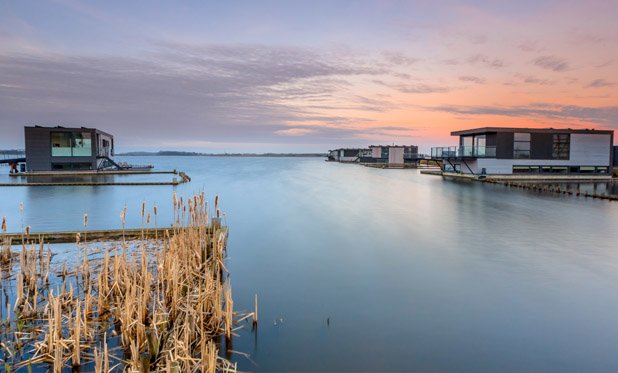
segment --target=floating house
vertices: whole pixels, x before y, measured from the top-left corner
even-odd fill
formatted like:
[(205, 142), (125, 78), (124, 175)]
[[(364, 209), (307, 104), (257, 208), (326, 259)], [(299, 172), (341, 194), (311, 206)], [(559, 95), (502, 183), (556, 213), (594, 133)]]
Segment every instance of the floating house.
[(582, 174), (610, 175), (614, 157), (613, 142), (613, 131), (607, 130), (552, 129), (487, 127), (451, 132), (452, 136), (459, 136), (459, 146), (432, 148), (431, 158), (442, 162), (443, 171), (474, 175), (561, 174), (577, 175)]
[(114, 154), (114, 141), (113, 136), (97, 129), (84, 127), (76, 128), (32, 126), (34, 127), (25, 127), (25, 157), (27, 171), (60, 171), (83, 170), (98, 170), (108, 168), (121, 168), (111, 158)]
[(365, 158), (371, 156), (371, 150), (364, 148), (342, 148), (338, 149), (330, 150), (328, 154), (328, 160), (346, 163), (354, 163), (359, 162), (361, 158)]
[(380, 164), (394, 167), (401, 166), (405, 164), (414, 164), (424, 156), (418, 154), (418, 147), (414, 145), (402, 146), (404, 145), (373, 145), (368, 148), (345, 148), (330, 150), (328, 156), (328, 160), (347, 163), (359, 163), (369, 165)]
[(386, 164), (390, 166), (402, 166), (406, 163), (415, 163), (419, 160), (418, 147), (413, 145), (404, 145), (400, 146), (392, 145), (373, 145), (368, 148), (371, 150), (371, 157), (361, 160), (367, 163), (375, 163)]

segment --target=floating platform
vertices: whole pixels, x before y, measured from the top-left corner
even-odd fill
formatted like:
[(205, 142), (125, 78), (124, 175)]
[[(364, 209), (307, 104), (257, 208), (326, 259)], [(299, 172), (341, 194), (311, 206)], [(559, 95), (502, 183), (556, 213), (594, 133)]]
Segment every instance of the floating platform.
[(133, 175), (156, 174), (178, 174), (178, 170), (168, 171), (158, 171), (136, 170), (83, 170), (79, 171), (36, 171), (20, 172), (9, 174), (12, 177), (19, 177), (17, 176), (25, 177), (48, 176), (93, 176), (116, 175)]
[[(174, 228), (170, 227), (166, 228), (123, 229), (109, 230), (66, 231), (52, 232), (30, 232), (29, 236), (24, 233), (10, 233), (0, 234), (0, 239), (9, 239), (12, 245), (21, 245), (30, 242), (40, 242), (42, 239), (44, 243), (54, 244), (67, 243), (76, 243), (76, 238), (79, 233), (82, 244), (85, 241), (89, 242), (100, 241), (108, 242), (137, 240), (146, 239), (163, 238), (166, 233), (171, 236), (175, 233)], [(210, 226), (206, 229), (221, 229), (227, 234), (227, 228), (222, 226), (220, 222), (216, 222), (213, 218), (213, 226)]]
[(612, 181), (612, 176), (608, 174), (609, 175), (523, 175), (525, 174), (520, 175), (512, 174), (504, 175), (494, 174), (484, 175), (466, 174), (451, 172), (441, 172), (441, 176), (462, 179), (473, 179), (483, 181), (506, 181), (521, 182), (525, 181), (546, 182), (597, 182)]
[(179, 180), (175, 178), (171, 181), (150, 182), (144, 181), (133, 182), (125, 181), (120, 181), (116, 182), (112, 181), (63, 181), (24, 182), (4, 183), (0, 183), (0, 187), (25, 187), (48, 186), (176, 186), (191, 181), (191, 179), (184, 171), (160, 171), (156, 172), (142, 171), (87, 171), (65, 172), (32, 172), (11, 174), (11, 176), (34, 177), (73, 176), (92, 177), (114, 175), (132, 175), (155, 174), (172, 174), (180, 176)]

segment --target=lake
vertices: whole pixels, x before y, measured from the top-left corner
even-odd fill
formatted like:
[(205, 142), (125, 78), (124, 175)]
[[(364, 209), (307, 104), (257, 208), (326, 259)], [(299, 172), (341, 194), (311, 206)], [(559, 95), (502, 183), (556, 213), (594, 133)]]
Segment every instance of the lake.
[(127, 227), (141, 227), (141, 201), (158, 205), (158, 226), (170, 225), (173, 191), (186, 197), (204, 190), (212, 202), (216, 193), (230, 229), (227, 266), (231, 274), (236, 309), (252, 311), (254, 293), (259, 295), (260, 323), (256, 334), (247, 329), (234, 339), (233, 349), (250, 355), (250, 360), (238, 354), (231, 355), (245, 371), (618, 371), (618, 203), (552, 194), (541, 194), (495, 185), (464, 181), (451, 181), (410, 170), (373, 169), (351, 164), (328, 163), (319, 158), (119, 157), (120, 162), (155, 164), (157, 170), (184, 169), (193, 181), (179, 186), (133, 186), (0, 188), (0, 213), (7, 216), (9, 231), (17, 231), (29, 224), (33, 231), (82, 229), (84, 211), (88, 213), (90, 229), (120, 228), (120, 211), (127, 205)]

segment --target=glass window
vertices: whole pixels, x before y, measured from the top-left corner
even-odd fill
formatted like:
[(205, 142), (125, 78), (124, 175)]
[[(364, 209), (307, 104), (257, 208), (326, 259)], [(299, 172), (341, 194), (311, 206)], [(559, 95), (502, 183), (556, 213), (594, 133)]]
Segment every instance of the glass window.
[(381, 147), (381, 158), (389, 158), (389, 148), (387, 147)]
[(57, 157), (88, 157), (92, 155), (92, 140), (91, 133), (87, 132), (80, 133), (64, 132), (52, 132), (51, 135), (52, 156)]
[(568, 173), (569, 168), (568, 167), (558, 166), (555, 166), (551, 167), (551, 172), (554, 173)]
[(478, 156), (485, 156), (486, 140), (486, 136), (484, 135), (479, 135), (474, 137), (474, 154)]
[(514, 141), (517, 141), (530, 142), (530, 133), (514, 133)]
[(570, 147), (570, 138), (569, 134), (553, 134), (553, 153), (552, 155), (554, 159), (569, 159)]
[(464, 136), (462, 137), (461, 138), (461, 144), (462, 148), (461, 152), (463, 156), (471, 156), (473, 155), (473, 151), (474, 137), (472, 136)]
[(72, 138), (71, 133), (67, 132), (51, 132), (51, 138), (52, 156), (72, 156), (71, 147)]
[(75, 133), (73, 143), (73, 156), (92, 156), (92, 146), (91, 133)]
[(513, 166), (513, 173), (529, 173), (530, 171), (530, 167), (528, 166)]
[(514, 133), (514, 143), (513, 158), (518, 159), (530, 159), (530, 133)]

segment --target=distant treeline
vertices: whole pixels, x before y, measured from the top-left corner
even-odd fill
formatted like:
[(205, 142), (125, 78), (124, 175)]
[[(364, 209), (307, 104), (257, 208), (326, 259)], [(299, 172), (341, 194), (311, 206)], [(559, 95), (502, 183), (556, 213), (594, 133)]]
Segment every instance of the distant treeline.
[(214, 156), (221, 157), (219, 156), (234, 157), (325, 157), (327, 154), (319, 153), (202, 153), (196, 152), (174, 151), (160, 151), (156, 152), (133, 152), (117, 153), (116, 156)]
[(20, 149), (11, 149), (1, 150), (0, 148), (0, 154), (12, 155), (13, 154), (24, 154), (25, 152), (24, 150)]

